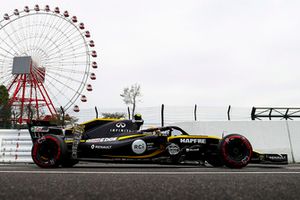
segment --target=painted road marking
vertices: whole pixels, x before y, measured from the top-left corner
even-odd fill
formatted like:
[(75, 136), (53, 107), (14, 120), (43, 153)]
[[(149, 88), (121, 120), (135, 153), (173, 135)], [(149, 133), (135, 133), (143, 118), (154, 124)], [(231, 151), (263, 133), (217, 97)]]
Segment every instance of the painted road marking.
[(286, 167), (286, 169), (290, 169), (295, 170), (300, 169), (300, 167), (295, 167), (297, 166), (293, 167)]
[(258, 172), (252, 171), (242, 172), (234, 171), (236, 172), (231, 171), (225, 172), (220, 171), (218, 172), (162, 172), (164, 171), (158, 172), (132, 172), (128, 171), (114, 172), (105, 172), (101, 171), (101, 172), (80, 171), (29, 171), (19, 171), (13, 170), (15, 171), (0, 171), (0, 173), (5, 173), (26, 174), (98, 174), (111, 175), (109, 174), (116, 175), (202, 175), (209, 174), (214, 175), (212, 174), (220, 175), (235, 174), (239, 175), (254, 174), (300, 174), (300, 172), (284, 171), (279, 171), (271, 172), (273, 171)]

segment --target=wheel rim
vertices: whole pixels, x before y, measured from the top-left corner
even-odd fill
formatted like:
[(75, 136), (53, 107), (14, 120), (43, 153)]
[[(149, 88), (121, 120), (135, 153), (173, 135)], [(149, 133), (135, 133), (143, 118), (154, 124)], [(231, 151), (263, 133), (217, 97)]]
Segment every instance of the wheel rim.
[(60, 147), (57, 141), (51, 137), (47, 137), (41, 138), (39, 139), (34, 146), (33, 153), (33, 158), (35, 162), (39, 165), (47, 167), (48, 166), (55, 166), (59, 160), (60, 159), (61, 151)]
[(238, 135), (236, 136), (232, 136), (225, 139), (223, 145), (222, 149), (223, 155), (224, 160), (228, 162), (230, 164), (238, 166), (240, 165), (242, 166), (248, 164), (249, 160), (250, 161), (252, 154), (252, 149), (251, 145), (246, 138)]
[(243, 159), (247, 156), (248, 156), (250, 152), (249, 151), (248, 146), (240, 139), (234, 139), (228, 143), (226, 149), (227, 147), (227, 153), (231, 160), (239, 161)]

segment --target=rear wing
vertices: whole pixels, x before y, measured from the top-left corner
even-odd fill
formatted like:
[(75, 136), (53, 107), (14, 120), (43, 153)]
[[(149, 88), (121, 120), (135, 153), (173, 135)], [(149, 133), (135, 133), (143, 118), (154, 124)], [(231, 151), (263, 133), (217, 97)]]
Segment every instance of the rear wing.
[(61, 135), (65, 135), (64, 134), (63, 128), (58, 126), (54, 124), (52, 124), (48, 121), (37, 121), (33, 120), (32, 122), (28, 123), (28, 129), (33, 143), (38, 139), (42, 137), (47, 134)]

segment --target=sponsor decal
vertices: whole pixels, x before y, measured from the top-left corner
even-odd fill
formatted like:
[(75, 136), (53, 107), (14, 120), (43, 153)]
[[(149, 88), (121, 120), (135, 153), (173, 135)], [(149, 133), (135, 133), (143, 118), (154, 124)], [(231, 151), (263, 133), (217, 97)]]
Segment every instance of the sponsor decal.
[(129, 129), (110, 129), (111, 134), (112, 133), (117, 133), (115, 132), (120, 133), (125, 133), (133, 131)]
[(177, 144), (173, 143), (169, 144), (171, 145), (168, 145), (167, 149), (170, 155), (176, 155), (180, 152), (180, 148)]
[(86, 143), (94, 143), (103, 142), (107, 142), (116, 141), (117, 139), (117, 137), (112, 137), (110, 138), (100, 138), (90, 139), (86, 140)]
[(147, 149), (152, 148), (153, 148), (154, 144), (155, 143), (147, 143)]
[(132, 148), (133, 152), (137, 154), (141, 154), (145, 152), (146, 150), (146, 144), (143, 140), (137, 139), (139, 140), (135, 140), (132, 144)]
[(126, 124), (122, 122), (118, 123), (116, 125), (117, 128), (125, 128), (126, 126)]
[(92, 146), (91, 144), (91, 149), (111, 149), (112, 147), (113, 146), (109, 146), (97, 145), (93, 144)]
[(201, 139), (197, 138), (199, 139), (195, 138), (197, 139), (193, 138), (181, 138), (180, 141), (180, 143), (184, 143), (195, 144), (206, 144), (206, 139)]
[(160, 147), (155, 146), (155, 144), (151, 142), (152, 143), (147, 143), (147, 150), (149, 150), (149, 151), (158, 149)]
[(267, 158), (274, 161), (281, 161), (286, 159), (285, 156), (278, 154), (279, 155), (275, 154), (273, 155), (267, 155)]
[(44, 132), (43, 133), (49, 132), (49, 131), (48, 127), (37, 126), (33, 126), (32, 128), (31, 126), (31, 132), (42, 132), (40, 133)]
[(77, 159), (77, 152), (78, 146), (80, 142), (80, 140), (82, 137), (82, 135), (84, 131), (84, 126), (76, 125), (75, 125), (73, 129), (73, 134), (74, 138), (73, 136), (72, 152), (72, 157), (73, 159)]
[(124, 128), (127, 126), (126, 123), (122, 122), (116, 123), (116, 128), (113, 128), (109, 130), (111, 133), (124, 133), (131, 132), (132, 130)]
[(193, 148), (195, 149), (191, 148), (187, 148), (186, 151), (187, 152), (193, 152), (200, 151), (200, 149), (198, 148)]

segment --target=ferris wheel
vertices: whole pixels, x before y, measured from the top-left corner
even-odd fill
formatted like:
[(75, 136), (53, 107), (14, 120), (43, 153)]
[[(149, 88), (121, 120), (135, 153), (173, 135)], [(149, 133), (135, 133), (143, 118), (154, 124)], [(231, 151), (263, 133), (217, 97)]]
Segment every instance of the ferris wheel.
[(68, 11), (61, 12), (58, 6), (51, 10), (47, 4), (43, 9), (36, 5), (31, 9), (26, 5), (22, 11), (15, 9), (11, 15), (5, 13), (3, 20), (0, 21), (0, 85), (5, 85), (9, 91), (10, 97), (9, 105), (18, 113), (18, 122), (22, 123), (29, 119), (28, 108), (33, 109), (36, 119), (46, 115), (51, 115), (53, 116), (57, 114), (57, 108), (62, 107), (65, 111), (72, 107), (75, 112), (79, 112), (79, 107), (76, 102), (87, 102), (87, 93), (93, 90), (91, 82), (96, 79), (96, 75), (94, 71), (98, 66), (95, 60), (97, 53), (93, 48), (95, 44), (89, 31), (85, 29), (85, 24), (79, 22), (76, 16), (71, 16)]

